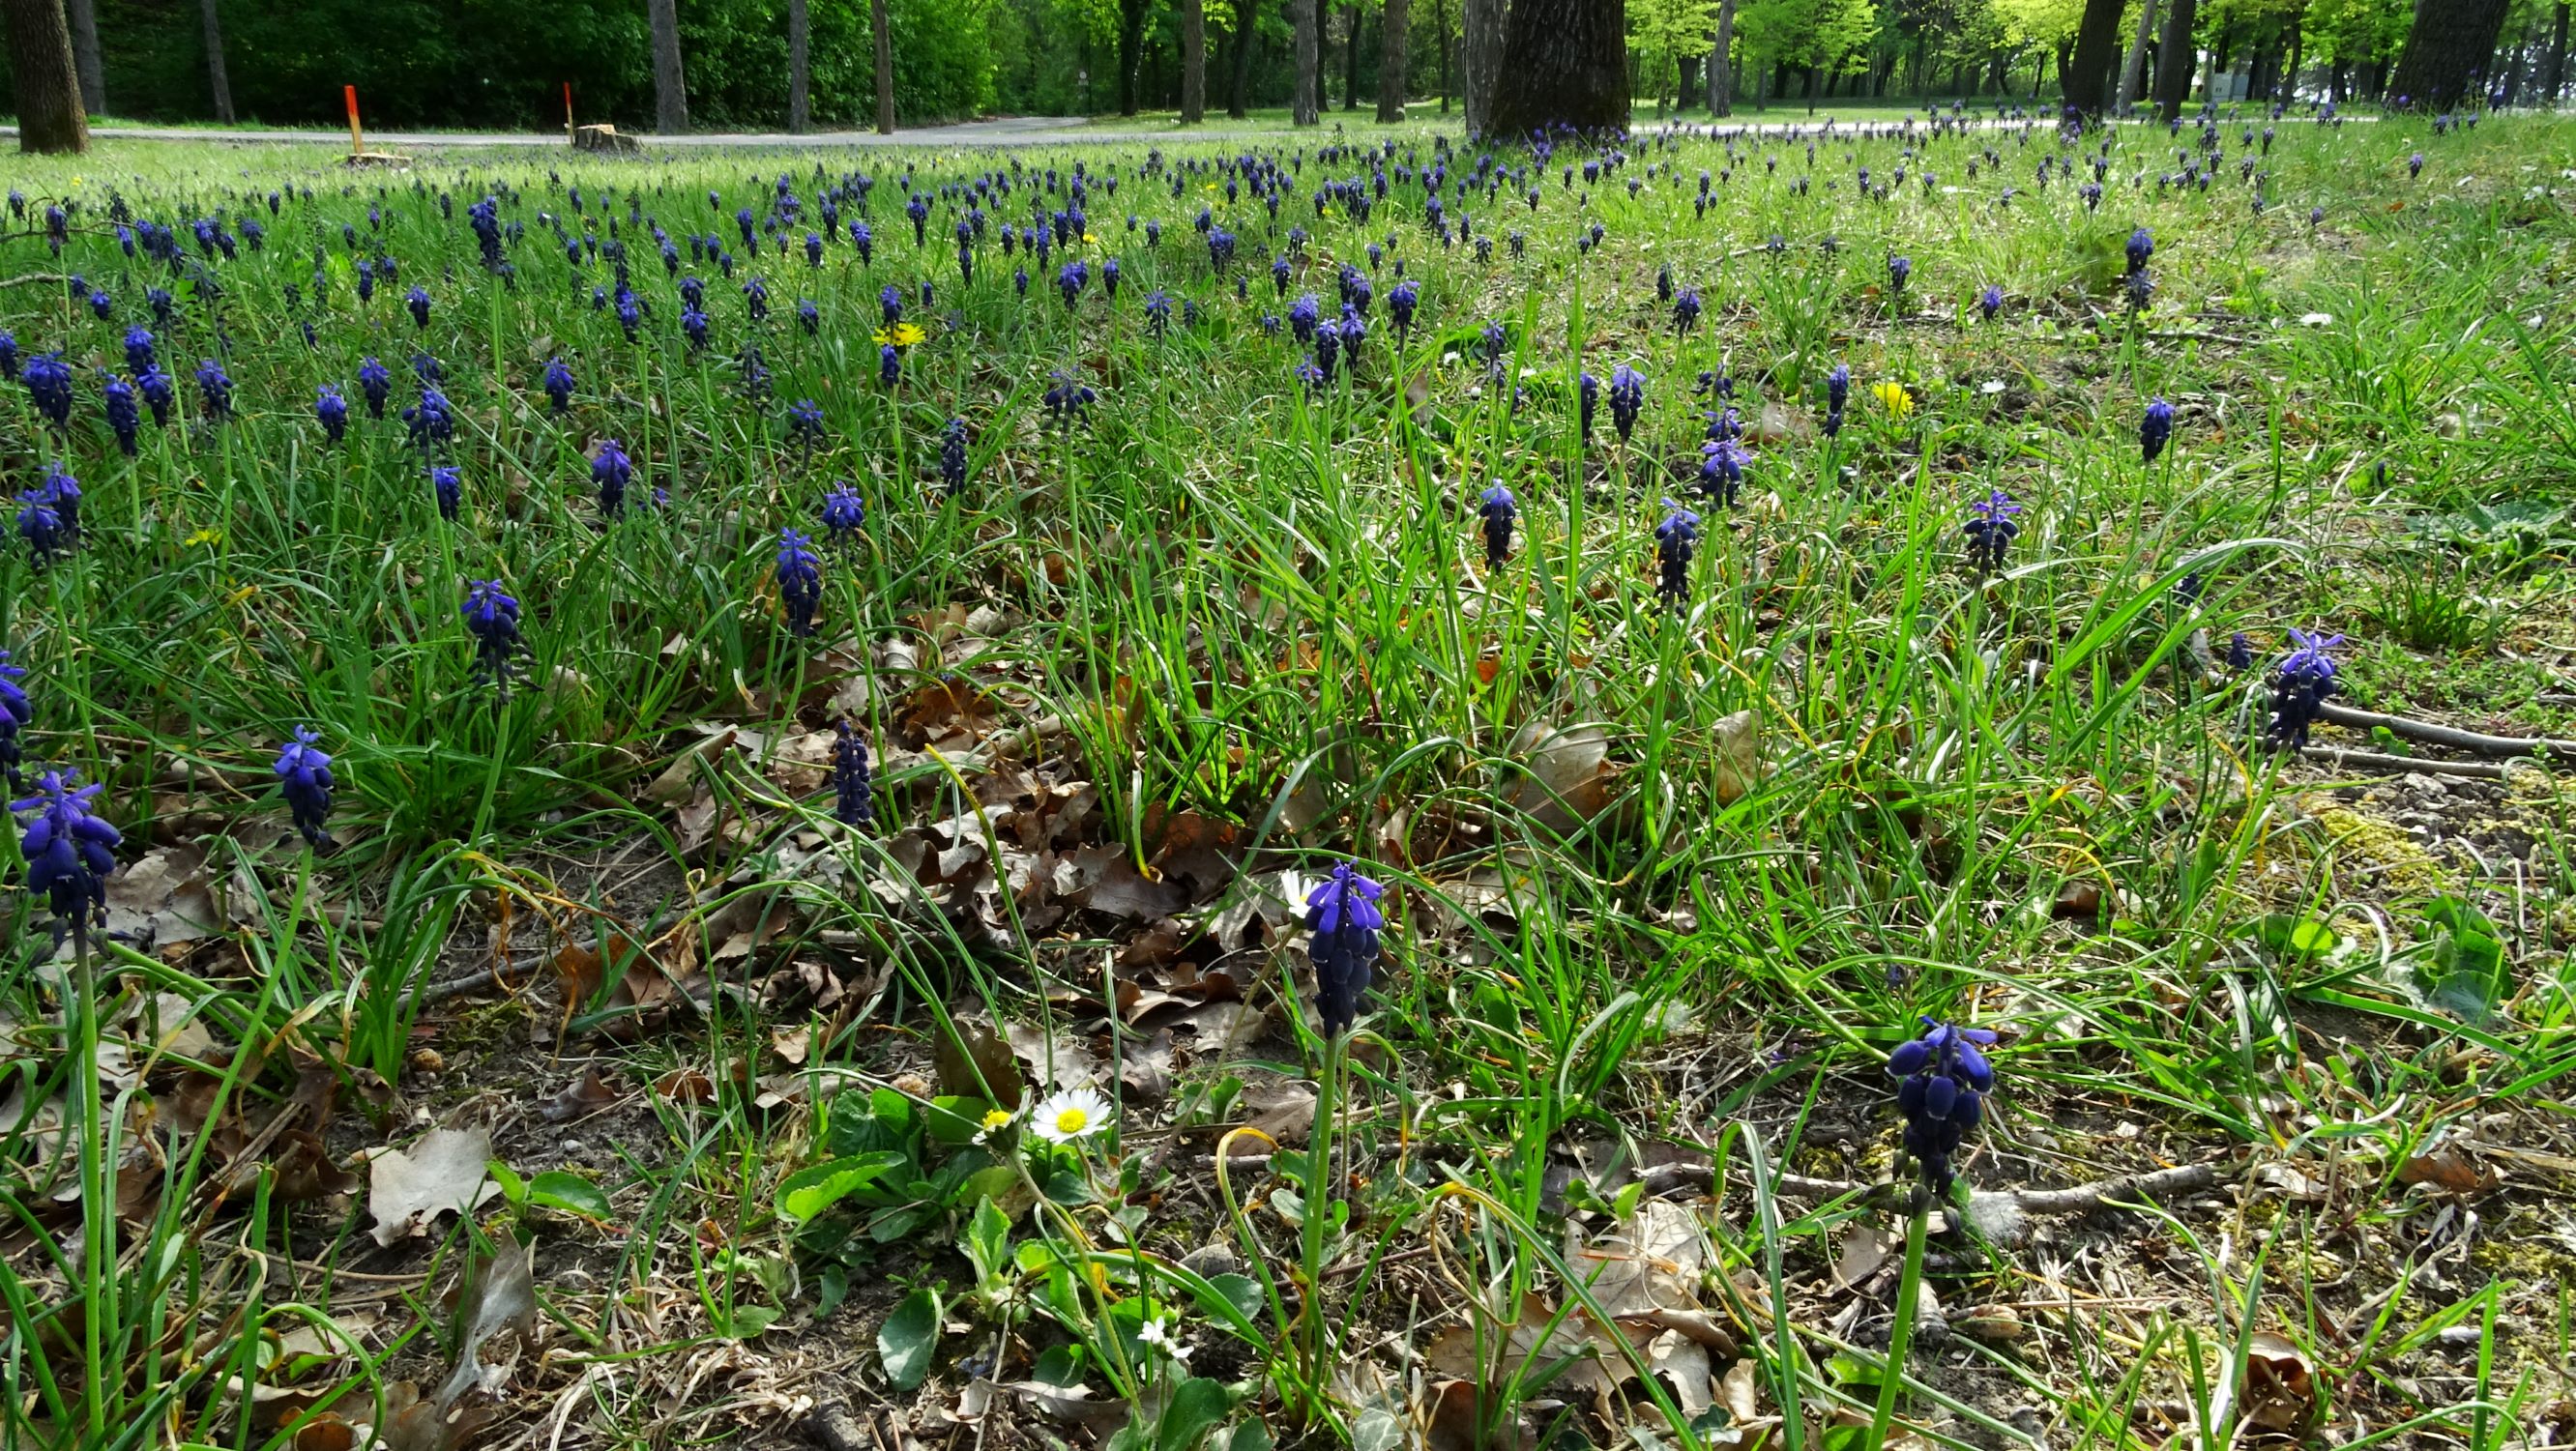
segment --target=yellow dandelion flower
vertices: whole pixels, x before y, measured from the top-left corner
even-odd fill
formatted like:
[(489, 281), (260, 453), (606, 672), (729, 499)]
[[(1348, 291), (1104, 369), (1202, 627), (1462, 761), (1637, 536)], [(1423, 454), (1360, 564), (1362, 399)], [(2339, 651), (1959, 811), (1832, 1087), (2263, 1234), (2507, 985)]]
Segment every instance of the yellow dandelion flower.
[(1913, 398), (1902, 384), (1892, 381), (1884, 381), (1873, 386), (1872, 393), (1892, 415), (1901, 418), (1909, 416), (1914, 411), (1915, 405)]
[(926, 335), (919, 325), (908, 322), (900, 322), (888, 327), (881, 328), (872, 335), (873, 341), (881, 345), (890, 344), (899, 348), (907, 348), (921, 342)]

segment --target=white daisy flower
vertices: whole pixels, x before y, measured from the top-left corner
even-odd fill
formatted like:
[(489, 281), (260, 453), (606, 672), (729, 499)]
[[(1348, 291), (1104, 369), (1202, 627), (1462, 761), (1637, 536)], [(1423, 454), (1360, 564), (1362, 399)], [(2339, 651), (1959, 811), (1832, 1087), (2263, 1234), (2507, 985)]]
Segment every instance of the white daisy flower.
[(1058, 1093), (1042, 1101), (1032, 1116), (1031, 1125), (1038, 1134), (1052, 1142), (1063, 1143), (1087, 1136), (1107, 1126), (1112, 1114), (1111, 1106), (1098, 1092), (1088, 1089), (1076, 1089)]
[(1141, 1344), (1161, 1351), (1177, 1362), (1185, 1364), (1191, 1352), (1190, 1348), (1180, 1344), (1162, 1319), (1157, 1318), (1146, 1322), (1138, 1332), (1138, 1339)]

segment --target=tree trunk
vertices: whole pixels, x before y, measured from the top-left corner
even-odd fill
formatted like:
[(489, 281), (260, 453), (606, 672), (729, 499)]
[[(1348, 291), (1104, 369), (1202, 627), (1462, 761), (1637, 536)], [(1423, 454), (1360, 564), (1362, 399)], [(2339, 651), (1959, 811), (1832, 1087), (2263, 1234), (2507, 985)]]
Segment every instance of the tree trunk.
[(1377, 120), (1383, 124), (1404, 120), (1408, 78), (1409, 0), (1385, 0), (1381, 23), (1381, 63), (1378, 84)]
[[(689, 128), (683, 62), (677, 19), (676, 0), (648, 0), (657, 130), (665, 134), (684, 134)], [(213, 0), (207, 0), (210, 14)]]
[(2295, 99), (2304, 62), (2304, 15), (2292, 15), (2291, 44), (2285, 72), (2281, 79), (2283, 83), (2281, 100), (2287, 101)]
[(2564, 81), (2564, 65), (2566, 56), (2571, 7), (2567, 0), (2563, 0), (2555, 6), (2552, 37), (2547, 54), (2544, 77), (2546, 104), (2554, 108), (2559, 100)]
[(1187, 126), (1203, 121), (1206, 107), (1206, 57), (1204, 0), (1181, 0), (1181, 47), (1180, 122)]
[(1733, 77), (1731, 50), (1737, 0), (1720, 0), (1714, 41), (1707, 61), (1706, 78), (1707, 98), (1712, 119), (1731, 116)]
[(1320, 124), (1319, 67), (1320, 60), (1319, 9), (1325, 0), (1290, 0), (1295, 39), (1295, 86), (1292, 98), (1292, 121), (1295, 126), (1315, 126)]
[(2142, 0), (2139, 22), (2123, 66), (2112, 109), (2114, 114), (2125, 115), (2142, 95), (2147, 54), (2155, 33), (2156, 0)]
[(2418, 5), (2402, 56), (2387, 88), (2413, 108), (2437, 114), (2476, 98), (2474, 73), (2489, 60), (2509, 6), (2508, 0), (2441, 0)]
[(1441, 115), (1449, 115), (1451, 98), (1451, 34), (1448, 27), (1446, 0), (1434, 0), (1434, 16), (1438, 55), (1438, 83)]
[(874, 76), (876, 127), (877, 133), (891, 135), (896, 129), (891, 28), (886, 0), (871, 0), (871, 17), (874, 45)]
[(2196, 0), (2169, 0), (2157, 58), (2154, 96), (2160, 118), (2169, 121), (2176, 118), (2188, 97), (2195, 68), (2192, 32), (2196, 18)]
[(1360, 54), (1364, 17), (1360, 8), (1356, 4), (1346, 7), (1347, 24), (1348, 28), (1345, 47), (1345, 83), (1343, 111), (1357, 111), (1360, 68)]
[(1235, 25), (1231, 79), (1228, 100), (1229, 118), (1242, 119), (1248, 117), (1248, 90), (1251, 53), (1257, 36), (1257, 0), (1234, 0)]
[(2124, 0), (2086, 0), (2070, 65), (2062, 71), (2062, 88), (2066, 103), (2089, 116), (2100, 113), (2111, 98), (2114, 66), (2118, 59), (2118, 31)]
[(1626, 61), (1624, 0), (1516, 0), (1511, 6), (1488, 131), (1501, 136), (1524, 136), (1551, 125), (1565, 124), (1583, 129), (1624, 130), (1630, 118)]
[(219, 122), (230, 123), (236, 119), (227, 76), (217, 0), (201, 0), (201, 12), (209, 79), (215, 117)]
[(1139, 111), (1138, 90), (1139, 73), (1143, 57), (1143, 36), (1149, 0), (1121, 0), (1121, 17), (1118, 58), (1118, 106), (1120, 115), (1133, 116)]
[(1466, 131), (1471, 138), (1482, 138), (1491, 134), (1490, 117), (1501, 69), (1508, 22), (1506, 0), (1462, 0), (1461, 54)]
[(809, 0), (788, 0), (789, 93), (788, 128), (791, 133), (803, 133), (810, 127)]
[(0, 11), (5, 11), (6, 36), (16, 98), (22, 153), (82, 153), (88, 150), (89, 136), (69, 34), (60, 0), (0, 0)]
[(1675, 59), (1677, 78), (1675, 104), (1685, 110), (1692, 92), (1697, 89), (1698, 71), (1701, 57), (1692, 53), (1684, 53)]
[(106, 109), (100, 44), (96, 20), (96, 0), (66, 0), (70, 39), (83, 107), (91, 115), (104, 115)]

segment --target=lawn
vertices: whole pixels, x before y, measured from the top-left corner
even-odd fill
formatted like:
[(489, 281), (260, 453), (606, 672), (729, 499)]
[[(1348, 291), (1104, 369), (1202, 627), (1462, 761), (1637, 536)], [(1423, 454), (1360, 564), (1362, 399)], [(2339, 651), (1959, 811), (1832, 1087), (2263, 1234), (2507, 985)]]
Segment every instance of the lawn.
[(2575, 696), (2575, 124), (2245, 114), (2180, 127), (1868, 124), (1484, 154), (1441, 131), (967, 151), (423, 157), (413, 170), (343, 170), (320, 148), (128, 143), (16, 166), (0, 293), (0, 456), (20, 505), (0, 569), (21, 833), (0, 854), (12, 943), (0, 976), (0, 1441), (13, 1446), (570, 1447), (1730, 1447), (2527, 1446), (2576, 1435), (2566, 762)]

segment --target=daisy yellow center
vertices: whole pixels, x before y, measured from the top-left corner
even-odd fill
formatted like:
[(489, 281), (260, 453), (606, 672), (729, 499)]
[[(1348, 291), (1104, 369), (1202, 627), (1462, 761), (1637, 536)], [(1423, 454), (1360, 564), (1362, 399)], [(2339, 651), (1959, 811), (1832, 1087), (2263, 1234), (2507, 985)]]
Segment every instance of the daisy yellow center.
[(993, 1130), (1007, 1126), (1012, 1116), (1008, 1110), (997, 1108), (987, 1111), (982, 1121), (984, 1129)]
[(1079, 1106), (1068, 1106), (1058, 1111), (1054, 1121), (1054, 1126), (1058, 1132), (1069, 1136), (1081, 1134), (1089, 1126), (1090, 1116), (1087, 1110)]

